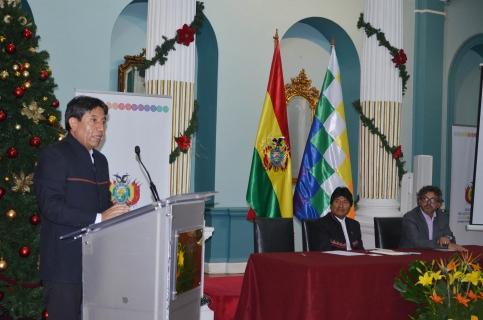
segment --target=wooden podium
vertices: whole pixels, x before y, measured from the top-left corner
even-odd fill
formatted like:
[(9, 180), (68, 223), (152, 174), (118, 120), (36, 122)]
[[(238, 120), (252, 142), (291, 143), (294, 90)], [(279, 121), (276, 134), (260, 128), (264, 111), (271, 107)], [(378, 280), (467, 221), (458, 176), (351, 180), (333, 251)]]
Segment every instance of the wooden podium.
[(157, 320), (163, 319), (198, 320), (200, 316), (200, 305), (204, 243), (204, 215), (205, 201), (211, 197), (214, 193), (201, 193), (175, 196), (132, 211), (126, 214), (98, 224), (94, 224), (68, 237), (82, 237), (83, 263), (83, 297), (82, 316), (83, 320)]

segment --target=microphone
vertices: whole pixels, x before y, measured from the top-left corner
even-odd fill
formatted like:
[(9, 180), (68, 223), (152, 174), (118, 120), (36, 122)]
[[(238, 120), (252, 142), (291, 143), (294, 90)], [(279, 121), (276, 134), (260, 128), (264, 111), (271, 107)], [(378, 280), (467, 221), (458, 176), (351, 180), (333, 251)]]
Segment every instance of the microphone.
[(142, 166), (148, 178), (150, 186), (150, 189), (154, 199), (156, 202), (160, 202), (160, 200), (156, 187), (153, 182), (149, 173), (147, 169), (143, 163), (141, 159), (140, 152), (140, 147), (136, 145), (134, 149), (136, 156), (137, 159)]

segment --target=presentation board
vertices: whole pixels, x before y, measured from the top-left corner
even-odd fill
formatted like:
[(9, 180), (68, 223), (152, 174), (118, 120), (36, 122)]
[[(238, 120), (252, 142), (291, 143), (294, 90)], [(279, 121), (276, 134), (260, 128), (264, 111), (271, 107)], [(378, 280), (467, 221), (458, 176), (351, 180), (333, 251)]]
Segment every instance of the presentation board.
[(169, 155), (171, 151), (172, 129), (172, 97), (160, 96), (151, 96), (127, 93), (113, 92), (104, 92), (76, 90), (76, 95), (85, 95), (98, 98), (105, 102), (109, 108), (107, 127), (104, 141), (99, 150), (108, 158), (111, 181), (111, 192), (118, 201), (124, 201), (134, 209), (152, 203), (152, 198), (147, 177), (136, 159), (135, 146), (139, 146), (142, 161), (149, 171), (152, 179), (157, 188), (160, 198), (170, 197), (170, 174)]

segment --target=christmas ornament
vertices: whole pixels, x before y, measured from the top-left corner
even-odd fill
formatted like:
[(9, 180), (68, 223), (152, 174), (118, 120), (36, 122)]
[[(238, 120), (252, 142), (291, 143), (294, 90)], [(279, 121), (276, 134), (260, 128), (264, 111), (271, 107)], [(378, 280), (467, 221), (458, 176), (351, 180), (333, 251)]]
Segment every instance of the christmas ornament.
[(191, 145), (191, 141), (189, 137), (185, 135), (183, 135), (179, 137), (175, 137), (175, 140), (181, 152), (186, 153), (190, 147)]
[(26, 78), (30, 75), (29, 71), (25, 70), (22, 72), (22, 75)]
[(19, 250), (19, 255), (22, 257), (28, 257), (30, 254), (30, 248), (27, 246), (22, 246)]
[(20, 124), (16, 124), (15, 127), (16, 130), (20, 130), (22, 128)]
[(17, 64), (13, 64), (12, 68), (14, 71), (18, 71), (20, 68), (21, 67)]
[(9, 218), (11, 220), (15, 219), (17, 215), (16, 211), (14, 209), (11, 209), (7, 210), (6, 214), (7, 218)]
[(25, 92), (25, 91), (26, 90), (21, 87), (16, 87), (13, 92), (13, 93), (17, 99), (18, 98), (19, 98), (23, 96)]
[(177, 42), (178, 44), (182, 44), (186, 46), (187, 46), (191, 45), (189, 44), (194, 41), (194, 36), (196, 32), (196, 29), (192, 28), (186, 24), (184, 24), (181, 28), (177, 30)]
[(392, 155), (393, 159), (397, 159), (396, 160), (404, 156), (403, 155), (403, 154), (401, 145), (400, 145), (396, 147), (392, 150)]
[(14, 73), (16, 77), (18, 77), (22, 74), (18, 71), (17, 71)]
[(41, 80), (46, 80), (49, 76), (49, 72), (46, 70), (41, 70), (39, 74)]
[(6, 192), (4, 188), (2, 187), (0, 187), (0, 199), (2, 199)]
[(12, 158), (16, 158), (18, 156), (18, 152), (16, 148), (15, 147), (11, 147), (9, 148), (8, 148), (6, 153), (7, 155), (7, 157)]
[(24, 68), (25, 69), (29, 69), (30, 67), (30, 63), (26, 62), (26, 64), (25, 62), (23, 66)]
[(48, 312), (47, 310), (43, 310), (42, 313), (42, 320), (47, 320), (49, 316), (48, 317)]
[(28, 107), (25, 103), (23, 103), (23, 107), (21, 111), (21, 114), (32, 120), (33, 122), (37, 124), (40, 120), (44, 120), (45, 118), (42, 114), (44, 111), (44, 109), (38, 106), (37, 102), (33, 101), (33, 103), (32, 101)]
[(31, 53), (36, 53), (37, 50), (35, 49), (37, 48), (31, 47), (28, 49)]
[(37, 136), (34, 136), (30, 138), (29, 142), (31, 146), (36, 147), (40, 146), (41, 142), (41, 138)]
[(40, 215), (36, 214), (32, 214), (34, 215), (31, 215), (30, 219), (29, 219), (31, 224), (33, 225), (37, 225), (39, 224), (41, 220)]
[(7, 260), (5, 260), (2, 258), (0, 258), (0, 271), (2, 271), (6, 269), (8, 265), (6, 261)]
[(5, 176), (4, 179), (5, 182), (9, 182), (10, 178), (7, 176)]
[(34, 174), (32, 173), (28, 175), (26, 175), (22, 170), (19, 175), (18, 175), (14, 173), (12, 175), (13, 181), (13, 185), (11, 189), (11, 190), (15, 192), (19, 192), (23, 193), (30, 192), (30, 186), (34, 185), (33, 184), (33, 178)]
[(0, 77), (3, 81), (4, 80), (9, 76), (9, 73), (6, 71), (8, 70), (2, 70), (0, 73)]
[(5, 22), (3, 23), (9, 24), (11, 22), (12, 18), (12, 16), (7, 14), (6, 16), (5, 14), (3, 21)]
[(29, 89), (31, 86), (31, 82), (32, 81), (28, 80), (23, 84), (23, 86), (25, 89)]
[(48, 123), (51, 125), (55, 125), (57, 121), (57, 117), (54, 115), (50, 115), (48, 118)]
[(2, 35), (0, 35), (0, 43), (3, 43), (6, 39), (6, 37)]
[(48, 101), (48, 97), (46, 96), (45, 96), (41, 99), (44, 101)]
[(26, 39), (28, 40), (29, 39), (32, 37), (33, 33), (29, 28), (24, 28), (22, 32), (22, 36)]
[(6, 120), (7, 116), (7, 113), (2, 109), (0, 109), (0, 122), (4, 122), (2, 121)]
[(52, 103), (52, 107), (54, 108), (58, 108), (60, 104), (58, 100), (54, 100)]
[(27, 22), (28, 22), (26, 17), (24, 16), (20, 16), (17, 20), (22, 26), (23, 24), (23, 26), (27, 24)]
[(15, 44), (11, 43), (9, 43), (5, 45), (5, 49), (6, 53), (7, 53), (11, 55), (15, 53), (16, 49), (16, 48)]

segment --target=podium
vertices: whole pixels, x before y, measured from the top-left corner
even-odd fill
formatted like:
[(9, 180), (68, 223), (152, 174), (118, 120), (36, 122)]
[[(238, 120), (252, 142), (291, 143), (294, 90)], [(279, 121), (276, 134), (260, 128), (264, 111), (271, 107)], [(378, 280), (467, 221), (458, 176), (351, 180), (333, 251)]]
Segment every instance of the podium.
[(211, 197), (214, 193), (199, 193), (176, 196), (137, 209), (123, 215), (88, 227), (68, 236), (73, 237), (82, 237), (83, 271), (83, 295), (82, 320), (124, 320), (199, 319), (204, 246), (204, 215), (205, 201)]

